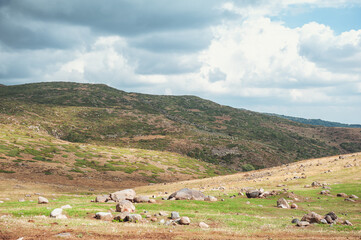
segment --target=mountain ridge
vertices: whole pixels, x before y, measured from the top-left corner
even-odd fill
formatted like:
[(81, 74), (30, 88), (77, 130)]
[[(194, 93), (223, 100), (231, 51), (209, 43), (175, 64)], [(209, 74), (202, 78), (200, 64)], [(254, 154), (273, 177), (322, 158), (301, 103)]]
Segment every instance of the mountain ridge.
[(196, 96), (172, 96), (129, 93), (101, 84), (85, 84), (66, 82), (49, 82), (22, 85), (6, 86), (0, 89), (0, 122), (4, 124), (21, 124), (28, 127), (37, 126), (55, 137), (72, 142), (84, 142), (105, 145), (124, 147), (131, 147), (174, 152), (178, 153), (237, 170), (245, 169), (251, 165), (251, 169), (267, 167), (309, 158), (361, 151), (361, 134), (358, 129), (334, 128), (329, 128), (307, 125), (268, 115), (222, 105)]

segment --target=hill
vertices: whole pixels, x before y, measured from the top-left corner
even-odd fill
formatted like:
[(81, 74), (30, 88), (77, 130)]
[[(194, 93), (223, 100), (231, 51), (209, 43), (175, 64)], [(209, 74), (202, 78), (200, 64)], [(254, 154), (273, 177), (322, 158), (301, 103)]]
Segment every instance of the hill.
[(361, 151), (361, 134), (360, 129), (342, 128), (329, 128), (302, 124), (277, 117), (220, 105), (210, 101), (193, 96), (163, 96), (124, 92), (101, 84), (85, 84), (62, 82), (28, 84), (13, 86), (1, 86), (0, 91), (0, 123), (6, 125), (20, 125), (36, 131), (43, 131), (59, 139), (74, 142), (123, 148), (127, 147), (174, 152), (215, 164), (221, 165), (234, 170), (249, 170), (278, 165), (312, 157), (319, 157)]
[(361, 128), (361, 125), (359, 124), (347, 124), (336, 122), (327, 121), (319, 119), (308, 119), (296, 117), (282, 115), (269, 113), (266, 113), (266, 114), (279, 117), (293, 121), (305, 124), (315, 125), (319, 126), (332, 127), (354, 128)]

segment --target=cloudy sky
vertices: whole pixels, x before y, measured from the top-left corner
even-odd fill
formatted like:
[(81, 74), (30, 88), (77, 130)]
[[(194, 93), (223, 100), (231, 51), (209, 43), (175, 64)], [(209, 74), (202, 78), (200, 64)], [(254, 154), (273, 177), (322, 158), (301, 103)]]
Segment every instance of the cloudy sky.
[(308, 118), (316, 118), (347, 123), (361, 123), (361, 0), (355, 0), (200, 0), (102, 0), (0, 0), (0, 83), (8, 85), (46, 81), (67, 81), (93, 83), (104, 83), (121, 90), (155, 94), (195, 95), (215, 101), (221, 104), (263, 112), (269, 112)]

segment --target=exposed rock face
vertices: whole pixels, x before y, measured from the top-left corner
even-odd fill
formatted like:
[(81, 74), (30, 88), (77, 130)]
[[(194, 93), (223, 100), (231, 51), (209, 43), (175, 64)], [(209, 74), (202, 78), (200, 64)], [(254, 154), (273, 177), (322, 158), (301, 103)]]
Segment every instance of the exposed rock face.
[(170, 199), (174, 198), (177, 200), (205, 200), (206, 197), (202, 192), (195, 190), (187, 188), (185, 188), (180, 190), (176, 192), (175, 192), (168, 197), (168, 199)]
[(322, 216), (314, 212), (310, 212), (312, 213), (305, 214), (302, 218), (301, 221), (306, 221), (310, 223), (320, 223), (323, 218)]
[(48, 204), (49, 203), (48, 199), (47, 199), (44, 197), (40, 197), (42, 196), (38, 197), (38, 204)]
[(181, 217), (179, 221), (179, 224), (184, 225), (189, 225), (190, 223), (190, 219), (187, 217)]
[(150, 198), (149, 200), (149, 197), (145, 196), (137, 196), (134, 198), (134, 202), (139, 203), (145, 202), (149, 202)]
[(95, 218), (100, 220), (107, 221), (112, 221), (113, 219), (113, 217), (111, 213), (107, 212), (98, 212), (95, 214)]
[(110, 194), (111, 201), (112, 200), (116, 202), (119, 202), (125, 200), (133, 201), (136, 195), (136, 192), (132, 189), (126, 189), (124, 190), (115, 192)]
[(135, 212), (135, 207), (132, 202), (131, 202), (127, 200), (123, 200), (119, 202), (116, 206), (116, 212)]
[(281, 198), (277, 200), (277, 207), (280, 208), (290, 208), (289, 204), (288, 203), (284, 198)]
[(99, 202), (102, 203), (106, 202), (109, 198), (109, 196), (107, 195), (100, 195), (102, 196), (97, 196), (95, 200), (95, 202)]

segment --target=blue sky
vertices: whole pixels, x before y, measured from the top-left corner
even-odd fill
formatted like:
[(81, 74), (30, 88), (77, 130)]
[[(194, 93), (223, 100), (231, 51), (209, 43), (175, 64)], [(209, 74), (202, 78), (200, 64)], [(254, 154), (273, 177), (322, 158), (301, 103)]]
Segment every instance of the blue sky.
[(347, 123), (361, 123), (361, 2), (357, 0), (236, 0), (184, 0), (180, 1), (158, 0), (104, 0), (76, 0), (72, 1), (52, 0), (2, 0), (0, 4), (0, 84), (8, 85), (46, 81), (67, 81), (87, 83), (103, 83), (122, 90), (154, 94), (195, 95), (215, 101), (221, 104), (262, 112), (268, 112), (307, 118), (316, 118)]

